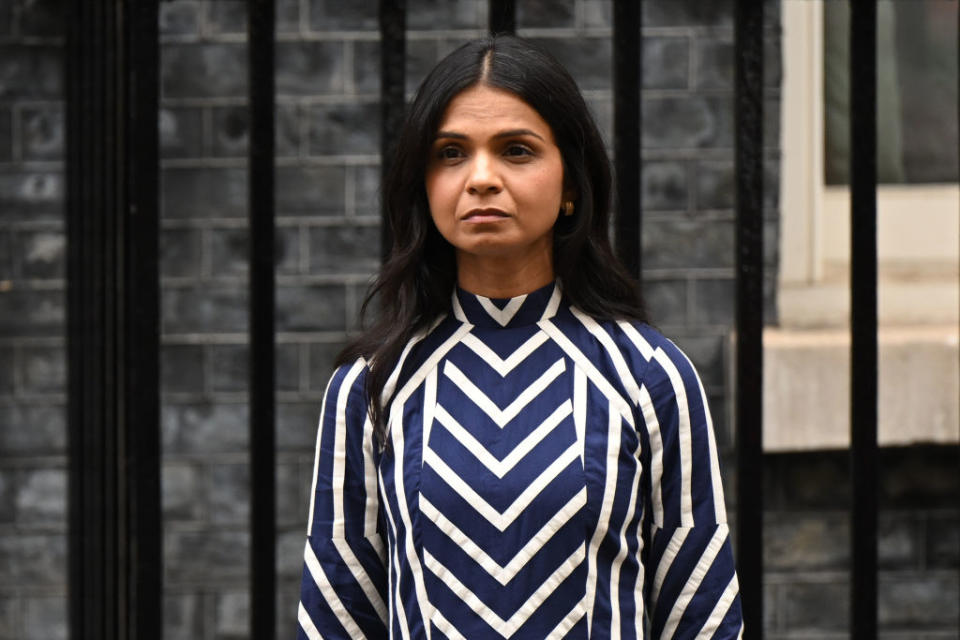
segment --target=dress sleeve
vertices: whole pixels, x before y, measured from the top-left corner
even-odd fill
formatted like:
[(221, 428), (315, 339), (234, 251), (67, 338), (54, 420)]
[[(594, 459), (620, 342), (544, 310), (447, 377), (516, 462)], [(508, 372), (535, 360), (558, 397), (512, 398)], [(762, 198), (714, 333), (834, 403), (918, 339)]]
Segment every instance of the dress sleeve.
[(298, 617), (299, 624), (298, 639), (325, 640), (387, 637), (387, 578), (384, 540), (377, 528), (379, 506), (371, 424), (368, 415), (364, 383), (366, 368), (362, 359), (351, 365), (344, 365), (335, 371), (325, 392), (318, 431)]
[(646, 425), (648, 484), (650, 492), (644, 530), (645, 566), (644, 592), (653, 638), (738, 638), (743, 630), (738, 584), (733, 559), (713, 427), (703, 388), (696, 371), (684, 354), (667, 340), (653, 351), (642, 383), (640, 409), (642, 423)]

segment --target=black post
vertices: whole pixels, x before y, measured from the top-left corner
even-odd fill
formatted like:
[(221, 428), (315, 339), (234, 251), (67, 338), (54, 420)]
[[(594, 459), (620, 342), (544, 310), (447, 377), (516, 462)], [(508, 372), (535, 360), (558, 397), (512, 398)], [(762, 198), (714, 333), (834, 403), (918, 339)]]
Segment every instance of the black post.
[(69, 625), (72, 638), (156, 640), (162, 637), (159, 387), (158, 157), (158, 38), (156, 1), (75, 0), (68, 4), (68, 40), (66, 52), (67, 212), (67, 319), (69, 448)]
[(737, 299), (736, 399), (738, 476), (737, 489), (737, 559), (746, 637), (752, 640), (763, 637), (763, 456), (762, 433), (763, 353), (762, 342), (763, 312), (763, 3), (750, 0), (737, 0), (735, 25), (736, 145), (735, 171), (737, 191), (737, 235), (736, 239)]
[[(379, 0), (379, 22), (381, 41), (381, 171), (383, 176), (389, 172), (391, 160), (405, 113), (406, 13), (406, 0)], [(386, 203), (382, 203), (381, 242), (381, 257), (386, 258), (392, 244), (392, 230), (386, 215)]]
[(618, 256), (633, 276), (642, 280), (641, 237), (641, 87), (642, 82), (641, 31), (641, 2), (637, 0), (615, 0), (613, 8), (614, 14), (613, 38), (614, 42), (614, 146), (617, 200), (616, 207), (616, 247)]
[(275, 473), (276, 455), (275, 432), (275, 343), (274, 202), (275, 10), (273, 0), (248, 0), (248, 53), (250, 121), (249, 170), (249, 256), (250, 406), (251, 548), (251, 586), (250, 591), (251, 637), (264, 640), (276, 637), (276, 542)]
[(851, 637), (856, 640), (877, 638), (877, 481), (878, 353), (877, 330), (877, 237), (876, 212), (876, 0), (852, 0), (850, 25), (851, 223), (851, 466), (853, 493), (853, 507), (851, 536), (852, 562), (851, 597)]
[(488, 17), (489, 32), (492, 34), (513, 34), (516, 30), (516, 23), (515, 0), (489, 0)]

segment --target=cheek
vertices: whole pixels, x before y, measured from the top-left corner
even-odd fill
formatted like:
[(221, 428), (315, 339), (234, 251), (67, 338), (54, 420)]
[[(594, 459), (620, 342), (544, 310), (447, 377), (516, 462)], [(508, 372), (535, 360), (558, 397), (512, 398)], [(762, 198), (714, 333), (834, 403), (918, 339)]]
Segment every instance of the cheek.
[(456, 191), (449, 176), (435, 172), (429, 172), (426, 177), (425, 182), (426, 192), (431, 214), (435, 220), (444, 217), (445, 214), (450, 215), (456, 203)]

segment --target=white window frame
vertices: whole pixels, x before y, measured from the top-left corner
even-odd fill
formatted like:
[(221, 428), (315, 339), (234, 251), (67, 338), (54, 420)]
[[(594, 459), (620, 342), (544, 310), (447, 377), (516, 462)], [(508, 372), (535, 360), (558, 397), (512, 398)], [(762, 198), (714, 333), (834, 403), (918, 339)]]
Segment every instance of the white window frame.
[[(849, 187), (824, 185), (823, 0), (783, 0), (783, 81), (781, 97), (780, 250), (778, 302), (780, 326), (764, 329), (764, 449), (769, 452), (846, 448), (849, 444), (849, 243)], [(879, 443), (884, 446), (958, 442), (960, 418), (960, 339), (958, 335), (960, 226), (960, 185), (879, 185), (877, 192), (879, 274), (878, 305), (879, 321)]]
[[(824, 185), (823, 40), (823, 0), (784, 0), (783, 7), (783, 82), (781, 98), (781, 215), (779, 308), (781, 325), (789, 327), (825, 327), (846, 325), (849, 317), (849, 187)], [(926, 185), (880, 185), (877, 190), (879, 267), (880, 271), (879, 308), (880, 322), (885, 325), (956, 324), (958, 315), (958, 253), (960, 249), (960, 186), (955, 183)]]

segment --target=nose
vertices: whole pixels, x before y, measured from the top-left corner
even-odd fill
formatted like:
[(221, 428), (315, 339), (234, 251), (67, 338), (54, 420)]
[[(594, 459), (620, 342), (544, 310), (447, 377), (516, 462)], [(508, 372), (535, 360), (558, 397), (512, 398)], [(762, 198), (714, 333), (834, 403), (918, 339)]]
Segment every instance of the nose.
[(471, 163), (470, 170), (466, 185), (466, 191), (472, 195), (481, 195), (493, 193), (498, 193), (502, 188), (502, 183), (494, 161), (488, 153), (477, 153), (474, 157)]

